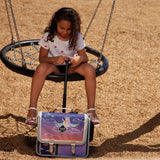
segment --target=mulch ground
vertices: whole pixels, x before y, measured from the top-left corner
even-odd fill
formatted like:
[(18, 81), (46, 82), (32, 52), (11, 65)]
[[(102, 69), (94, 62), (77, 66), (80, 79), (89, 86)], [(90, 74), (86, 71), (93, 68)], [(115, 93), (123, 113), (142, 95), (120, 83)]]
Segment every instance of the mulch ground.
[[(160, 28), (160, 1), (154, 0), (150, 1), (146, 0), (118, 0), (116, 4), (109, 30), (103, 53), (109, 61), (109, 67), (106, 73), (97, 78), (96, 110), (100, 120), (100, 127), (95, 129), (94, 139), (90, 144), (90, 153), (88, 159), (106, 159), (110, 160), (141, 159), (160, 159), (160, 86)], [(24, 124), (29, 103), (31, 78), (16, 73), (8, 69), (1, 61), (0, 64), (0, 87), (0, 159), (6, 160), (12, 160), (49, 159), (36, 156), (35, 149), (36, 129), (30, 131)], [(17, 0), (12, 2), (19, 33), (21, 40), (34, 39), (40, 39), (44, 29), (50, 20), (53, 13), (58, 9), (65, 6), (73, 7), (80, 13), (82, 21), (82, 34), (84, 34), (98, 2), (97, 0), (79, 0), (75, 1), (69, 0), (44, 0), (36, 0), (32, 1), (26, 0)], [(102, 0), (96, 16), (85, 40), (86, 45), (100, 51), (102, 46), (104, 35), (112, 4), (112, 0)], [(38, 102), (38, 110), (45, 111), (51, 111), (56, 108), (62, 106), (63, 88), (63, 82), (57, 83), (50, 81), (46, 81)], [(67, 106), (73, 110), (77, 109), (81, 113), (85, 113), (87, 108), (86, 95), (84, 85), (84, 81), (68, 82), (67, 101)], [(0, 20), (1, 24), (0, 31), (0, 49), (10, 43), (11, 38), (4, 0), (1, 4)]]

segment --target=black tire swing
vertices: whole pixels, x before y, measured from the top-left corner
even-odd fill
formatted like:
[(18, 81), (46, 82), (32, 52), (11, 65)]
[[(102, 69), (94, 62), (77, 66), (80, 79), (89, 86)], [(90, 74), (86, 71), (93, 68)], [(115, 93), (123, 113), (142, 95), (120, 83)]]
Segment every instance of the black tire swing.
[[(7, 67), (13, 71), (17, 73), (19, 73), (26, 76), (32, 77), (35, 71), (34, 69), (27, 68), (26, 66), (22, 66), (12, 62), (11, 59), (5, 54), (9, 51), (12, 51), (12, 47), (17, 48), (19, 47), (19, 43), (17, 42), (13, 44), (10, 44), (4, 47), (1, 51), (1, 59), (6, 66)], [(102, 55), (102, 66), (99, 67), (101, 68), (97, 68), (95, 69), (96, 73), (96, 76), (99, 76), (106, 72), (106, 71), (108, 67), (108, 60), (104, 57), (106, 56)], [(64, 81), (64, 73), (56, 74), (55, 73), (47, 76), (46, 79), (49, 80), (53, 81), (58, 82)], [(33, 46), (38, 45), (39, 39), (32, 39), (34, 40), (30, 40), (20, 41), (21, 45), (21, 47), (35, 45)], [(74, 73), (75, 74), (68, 74), (68, 76), (67, 80), (69, 81), (73, 81), (84, 80), (84, 77), (78, 74)], [(98, 52), (98, 51), (86, 46), (85, 48), (87, 53), (93, 54), (94, 56), (98, 57), (100, 56), (100, 52)]]
[[(37, 55), (39, 52), (39, 47), (38, 45), (39, 39), (36, 39), (21, 41), (20, 40), (17, 27), (16, 24), (12, 7), (11, 0), (9, 0), (9, 3), (12, 17), (16, 34), (18, 42), (15, 42), (14, 39), (11, 23), (11, 20), (9, 15), (9, 11), (7, 3), (7, 0), (5, 0), (6, 8), (7, 11), (10, 28), (11, 33), (12, 37), (12, 43), (4, 47), (0, 52), (1, 59), (4, 64), (11, 70), (17, 73), (27, 76), (32, 77), (35, 71), (35, 66), (39, 65), (34, 61), (38, 61)], [(107, 35), (114, 7), (115, 3), (115, 0), (113, 0), (113, 2), (107, 27), (101, 52), (87, 46), (85, 48), (87, 53), (89, 53), (94, 56), (98, 58), (99, 59), (94, 60), (90, 60), (97, 64), (96, 65), (95, 69), (96, 73), (96, 77), (97, 77), (103, 74), (107, 71), (108, 67), (108, 61), (106, 57), (102, 54)], [(46, 77), (47, 80), (50, 80), (55, 82), (59, 82), (64, 81), (64, 75), (65, 74), (62, 73), (58, 74), (51, 74)], [(68, 74), (67, 76), (67, 80), (70, 81), (75, 81), (84, 80), (84, 77), (78, 74), (74, 73), (75, 74)], [(84, 35), (84, 39), (93, 20), (96, 13), (101, 2), (101, 0), (100, 0), (98, 4), (90, 22)], [(27, 47), (27, 50), (23, 51), (21, 50), (25, 48)]]

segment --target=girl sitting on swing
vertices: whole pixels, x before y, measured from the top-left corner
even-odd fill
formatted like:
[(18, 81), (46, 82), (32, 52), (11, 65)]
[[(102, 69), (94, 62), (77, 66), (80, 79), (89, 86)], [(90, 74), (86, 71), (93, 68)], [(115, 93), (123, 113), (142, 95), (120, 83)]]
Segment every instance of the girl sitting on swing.
[[(95, 70), (92, 65), (88, 64), (88, 58), (85, 51), (85, 45), (82, 36), (80, 32), (80, 26), (81, 22), (79, 14), (72, 8), (61, 8), (54, 14), (48, 26), (45, 30), (42, 38), (39, 42), (40, 46), (41, 46), (40, 50), (39, 59), (40, 63), (35, 72), (32, 81), (31, 89), (30, 102), (27, 118), (25, 123), (29, 127), (34, 127), (36, 124), (37, 101), (47, 76), (52, 73), (61, 73), (63, 68), (61, 68), (62, 66), (58, 67), (55, 65), (63, 65), (68, 58), (70, 59), (70, 65), (68, 69), (68, 73), (77, 73), (81, 75), (85, 78), (85, 86), (88, 104), (88, 108), (87, 113), (91, 113), (93, 122), (95, 126), (99, 125), (99, 121), (95, 110), (95, 106), (96, 84), (96, 75)], [(78, 56), (74, 56), (77, 52)]]

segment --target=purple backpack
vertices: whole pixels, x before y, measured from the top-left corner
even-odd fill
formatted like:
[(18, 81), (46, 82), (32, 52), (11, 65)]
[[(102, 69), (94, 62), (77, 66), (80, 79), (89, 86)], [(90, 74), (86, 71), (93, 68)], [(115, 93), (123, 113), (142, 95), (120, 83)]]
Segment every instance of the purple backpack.
[(39, 112), (38, 115), (38, 131), (36, 148), (36, 152), (39, 156), (60, 157), (87, 157), (89, 153), (90, 128), (90, 119), (88, 115), (86, 114), (65, 113), (63, 113), (41, 112)]

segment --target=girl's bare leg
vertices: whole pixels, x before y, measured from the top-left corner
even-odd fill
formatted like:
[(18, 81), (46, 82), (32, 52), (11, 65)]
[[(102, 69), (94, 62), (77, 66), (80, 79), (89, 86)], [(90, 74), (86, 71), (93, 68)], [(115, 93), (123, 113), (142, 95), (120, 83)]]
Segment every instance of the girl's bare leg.
[[(85, 85), (87, 97), (88, 105), (88, 109), (93, 108), (95, 108), (95, 104), (96, 88), (96, 76), (95, 69), (90, 64), (84, 63), (82, 64), (72, 71), (73, 70), (69, 69), (69, 72), (75, 72), (85, 77)], [(96, 114), (95, 110), (91, 110), (87, 112), (92, 113), (92, 115), (94, 119), (98, 119), (97, 115)], [(97, 123), (99, 123), (98, 121)]]
[[(55, 65), (47, 63), (41, 63), (37, 68), (32, 79), (31, 91), (30, 98), (30, 103), (29, 107), (33, 107), (37, 108), (37, 104), (38, 98), (39, 96), (45, 81), (47, 75), (53, 72), (55, 73), (59, 73), (59, 71), (57, 67)], [(36, 115), (36, 111), (34, 110), (29, 110), (28, 113), (27, 118), (31, 117), (35, 117)], [(29, 125), (33, 125), (31, 124), (29, 123)]]

